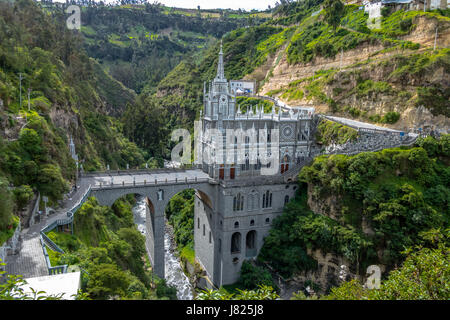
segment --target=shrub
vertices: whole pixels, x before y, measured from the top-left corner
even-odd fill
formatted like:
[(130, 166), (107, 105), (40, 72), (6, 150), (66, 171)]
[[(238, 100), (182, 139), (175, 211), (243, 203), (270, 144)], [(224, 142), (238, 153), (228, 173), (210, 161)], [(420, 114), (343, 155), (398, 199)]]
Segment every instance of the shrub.
[(392, 124), (396, 123), (399, 119), (400, 118), (400, 114), (397, 112), (388, 112), (382, 117), (381, 122), (386, 123)]
[(242, 283), (243, 287), (251, 290), (259, 288), (257, 287), (263, 285), (275, 287), (272, 277), (269, 271), (259, 266), (255, 265), (249, 261), (244, 261), (241, 267), (240, 276), (239, 282)]

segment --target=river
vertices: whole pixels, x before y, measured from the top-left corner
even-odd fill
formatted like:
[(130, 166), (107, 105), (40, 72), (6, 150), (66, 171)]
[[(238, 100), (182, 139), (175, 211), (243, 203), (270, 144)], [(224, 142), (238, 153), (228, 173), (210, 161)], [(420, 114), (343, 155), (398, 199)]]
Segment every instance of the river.
[[(166, 225), (164, 238), (165, 256), (165, 273), (167, 284), (173, 286), (177, 289), (177, 296), (179, 300), (193, 300), (193, 289), (188, 278), (184, 273), (179, 258), (175, 255), (176, 245), (170, 235), (168, 227)], [(145, 223), (146, 215), (146, 205), (144, 199), (138, 199), (138, 200), (133, 210), (134, 219), (138, 229), (143, 235), (147, 236)]]

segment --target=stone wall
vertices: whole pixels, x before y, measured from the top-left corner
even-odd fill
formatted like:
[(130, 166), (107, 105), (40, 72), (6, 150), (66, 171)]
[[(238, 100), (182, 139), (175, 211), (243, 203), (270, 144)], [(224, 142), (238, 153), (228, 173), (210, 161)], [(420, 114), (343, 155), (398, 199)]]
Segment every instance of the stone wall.
[(416, 140), (417, 136), (415, 135), (410, 135), (406, 134), (402, 136), (397, 132), (378, 132), (360, 131), (356, 141), (352, 141), (341, 145), (335, 144), (326, 147), (325, 152), (327, 154), (343, 154), (352, 155), (363, 152), (378, 151), (384, 149), (398, 147), (404, 145), (411, 145)]
[(19, 223), (12, 237), (3, 244), (0, 248), (0, 260), (3, 262), (7, 261), (6, 260), (8, 255), (16, 254), (19, 252), (20, 248), (20, 240), (21, 224)]
[(38, 215), (40, 199), (41, 199), (39, 192), (38, 194), (32, 208), (31, 209), (29, 214), (28, 227), (30, 227), (36, 223), (36, 220)]

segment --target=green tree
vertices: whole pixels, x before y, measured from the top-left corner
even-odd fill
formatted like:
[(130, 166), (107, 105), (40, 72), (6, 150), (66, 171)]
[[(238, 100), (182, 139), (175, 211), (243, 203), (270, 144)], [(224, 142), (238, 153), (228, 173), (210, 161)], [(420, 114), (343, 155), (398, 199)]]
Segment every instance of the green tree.
[(19, 210), (23, 209), (24, 206), (28, 204), (34, 195), (34, 193), (32, 189), (29, 185), (23, 185), (14, 189), (14, 193), (17, 205)]
[(19, 137), (19, 142), (22, 147), (31, 157), (33, 159), (37, 156), (41, 154), (42, 150), (42, 140), (38, 133), (35, 130), (27, 128), (25, 128), (21, 130)]
[(14, 207), (13, 196), (12, 192), (9, 189), (9, 183), (7, 179), (0, 177), (0, 230), (4, 230), (11, 222)]
[(89, 280), (87, 284), (87, 293), (94, 299), (117, 299), (127, 297), (127, 293), (130, 283), (130, 276), (125, 272), (119, 269), (117, 265), (113, 264), (100, 264), (92, 268), (89, 273)]
[(380, 288), (370, 290), (361, 285), (357, 280), (352, 280), (332, 289), (330, 295), (322, 297), (325, 299), (338, 300), (446, 300), (450, 299), (450, 262), (449, 258), (450, 250), (443, 242), (436, 248), (422, 248), (415, 251), (408, 250), (408, 255), (405, 261), (401, 267), (391, 272), (386, 280), (381, 282)]
[(50, 197), (50, 199), (54, 201), (62, 199), (64, 193), (69, 190), (68, 185), (64, 178), (62, 176), (60, 167), (52, 164), (47, 164), (42, 166), (41, 167), (38, 175), (37, 182), (38, 188), (42, 194)]
[(264, 285), (268, 286), (275, 287), (272, 277), (269, 271), (263, 267), (257, 266), (248, 261), (244, 261), (241, 267), (240, 276), (239, 282), (243, 284), (243, 288), (248, 289), (257, 289), (259, 286)]
[(333, 27), (335, 31), (336, 29), (340, 23), (340, 21), (345, 11), (345, 7), (343, 3), (339, 0), (325, 0), (323, 5), (325, 13), (324, 17), (327, 23)]

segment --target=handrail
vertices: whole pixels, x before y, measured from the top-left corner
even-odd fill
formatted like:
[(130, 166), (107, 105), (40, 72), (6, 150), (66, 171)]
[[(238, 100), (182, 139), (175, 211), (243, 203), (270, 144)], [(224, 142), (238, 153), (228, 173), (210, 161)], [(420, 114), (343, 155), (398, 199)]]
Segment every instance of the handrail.
[(88, 176), (109, 175), (113, 174), (120, 175), (127, 175), (131, 173), (140, 173), (144, 174), (147, 173), (151, 174), (160, 173), (184, 172), (187, 170), (183, 168), (158, 168), (156, 169), (139, 169), (117, 170), (95, 171), (87, 172), (83, 172), (82, 171), (81, 176)]
[(94, 190), (105, 189), (120, 188), (132, 186), (136, 186), (140, 187), (160, 185), (183, 184), (190, 183), (188, 184), (199, 183), (204, 183), (209, 181), (210, 177), (200, 178), (195, 178), (188, 179), (184, 178), (172, 180), (165, 180), (167, 179), (160, 180), (156, 179), (152, 181), (137, 182), (121, 183), (115, 183), (111, 184), (109, 183), (101, 184), (97, 184), (91, 187), (93, 191)]
[(92, 189), (90, 185), (88, 189), (85, 193), (77, 203), (69, 210), (67, 212), (68, 219), (59, 219), (54, 221), (50, 224), (41, 229), (40, 234), (40, 240), (46, 262), (49, 275), (53, 275), (58, 274), (67, 273), (68, 265), (52, 266), (47, 252), (46, 245), (51, 249), (56, 252), (64, 254), (64, 251), (45, 234), (46, 233), (61, 225), (65, 225), (69, 224), (73, 222), (75, 212), (76, 212), (86, 200)]

